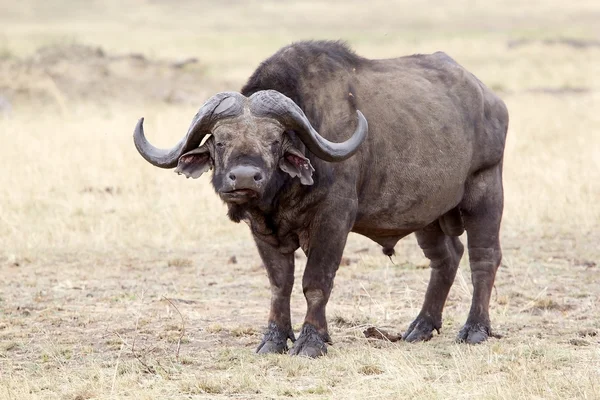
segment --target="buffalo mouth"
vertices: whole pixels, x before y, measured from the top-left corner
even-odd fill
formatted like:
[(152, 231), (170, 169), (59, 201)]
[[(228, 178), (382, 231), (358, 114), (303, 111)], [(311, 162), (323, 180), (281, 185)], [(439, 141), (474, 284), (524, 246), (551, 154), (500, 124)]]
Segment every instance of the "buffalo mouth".
[(250, 189), (236, 189), (238, 190), (233, 190), (225, 192), (221, 192), (220, 196), (225, 202), (238, 204), (247, 202), (258, 197), (258, 193), (254, 190)]

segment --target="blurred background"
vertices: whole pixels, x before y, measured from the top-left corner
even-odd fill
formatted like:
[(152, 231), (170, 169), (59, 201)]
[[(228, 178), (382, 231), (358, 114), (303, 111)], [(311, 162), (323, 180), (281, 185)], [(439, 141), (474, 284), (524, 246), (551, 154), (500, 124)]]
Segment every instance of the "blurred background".
[[(206, 176), (201, 183), (176, 178), (171, 172), (150, 168), (135, 152), (129, 136), (138, 117), (146, 116), (149, 138), (160, 145), (171, 146), (185, 131), (196, 109), (217, 91), (238, 90), (259, 63), (282, 46), (302, 39), (342, 39), (364, 57), (383, 58), (444, 50), (496, 91), (508, 104), (511, 120), (506, 156), (506, 232), (542, 232), (576, 226), (583, 230), (593, 228), (600, 219), (599, 182), (600, 6), (594, 1), (473, 1), (369, 1), (309, 1), (293, 2), (259, 1), (163, 1), (159, 0), (91, 1), (58, 0), (51, 2), (25, 0), (17, 2), (0, 1), (0, 156), (5, 166), (0, 173), (0, 183), (4, 189), (0, 237), (6, 249), (23, 251), (48, 247), (59, 249), (129, 246), (141, 244), (194, 246), (206, 225), (189, 219), (208, 208), (219, 211), (208, 215), (223, 222), (223, 208), (209, 189)], [(153, 238), (148, 238), (143, 228), (152, 228)]]

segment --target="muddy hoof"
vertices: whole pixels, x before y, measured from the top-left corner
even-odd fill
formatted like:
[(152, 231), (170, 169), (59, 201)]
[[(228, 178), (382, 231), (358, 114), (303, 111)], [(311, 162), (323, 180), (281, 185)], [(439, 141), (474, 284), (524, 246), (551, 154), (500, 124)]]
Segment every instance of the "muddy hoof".
[(435, 323), (432, 317), (424, 315), (419, 315), (410, 325), (406, 332), (403, 334), (402, 339), (408, 342), (417, 342), (426, 341), (430, 340), (433, 336), (432, 331), (436, 330), (438, 334), (441, 327), (441, 323)]
[(256, 353), (261, 354), (282, 354), (288, 351), (288, 347), (286, 343), (271, 341), (264, 341), (257, 347)]
[(456, 341), (460, 343), (477, 344), (486, 341), (491, 334), (491, 328), (483, 323), (471, 323), (467, 322), (459, 332)]
[(294, 344), (294, 346), (290, 349), (289, 354), (294, 355), (316, 358), (327, 354), (327, 346), (325, 342), (330, 340), (328, 337), (324, 339), (318, 332), (315, 327), (309, 324), (305, 324), (298, 339)]
[(261, 354), (267, 354), (272, 353), (281, 354), (288, 351), (287, 340), (290, 339), (295, 342), (293, 330), (292, 331), (291, 326), (287, 332), (278, 328), (275, 324), (270, 323), (265, 333), (262, 341), (255, 352)]

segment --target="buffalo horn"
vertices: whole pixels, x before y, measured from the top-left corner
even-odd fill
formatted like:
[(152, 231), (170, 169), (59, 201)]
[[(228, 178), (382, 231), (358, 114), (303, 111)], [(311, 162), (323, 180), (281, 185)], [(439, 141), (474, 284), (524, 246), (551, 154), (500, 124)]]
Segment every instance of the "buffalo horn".
[(210, 129), (221, 119), (240, 115), (243, 111), (245, 97), (238, 93), (234, 92), (223, 92), (217, 94), (208, 100), (199, 110), (196, 114), (191, 123), (187, 133), (175, 146), (169, 149), (161, 149), (154, 146), (148, 142), (145, 136), (143, 126), (143, 117), (138, 122), (134, 131), (134, 142), (137, 149), (144, 159), (157, 167), (166, 168), (173, 168), (177, 166), (178, 160), (181, 155), (199, 146), (205, 135), (210, 133)]
[(358, 149), (361, 144), (365, 139), (368, 131), (368, 125), (366, 120), (362, 113), (357, 110), (357, 115), (358, 119), (357, 126), (352, 136), (346, 141), (339, 143), (330, 142), (318, 133), (311, 124), (301, 108), (293, 102), (290, 98), (275, 90), (265, 90), (257, 92), (250, 97), (250, 105), (251, 109), (255, 115), (271, 117), (279, 121), (288, 129), (294, 130), (302, 141), (310, 151), (318, 157), (326, 161), (335, 162), (342, 161), (352, 156)]

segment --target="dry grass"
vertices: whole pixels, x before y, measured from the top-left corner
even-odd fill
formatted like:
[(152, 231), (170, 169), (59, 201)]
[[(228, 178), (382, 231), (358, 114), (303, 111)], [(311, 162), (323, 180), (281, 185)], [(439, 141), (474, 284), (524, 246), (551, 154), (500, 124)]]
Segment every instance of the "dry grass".
[[(197, 56), (200, 60), (197, 84), (184, 100), (148, 96), (155, 82), (120, 67), (108, 70), (102, 91), (96, 82), (84, 82), (89, 91), (69, 90), (69, 76), (56, 66), (50, 75), (22, 67), (16, 80), (0, 76), (0, 97), (10, 95), (12, 111), (0, 114), (0, 188), (0, 274), (0, 399), (183, 398), (495, 398), (600, 398), (600, 265), (598, 223), (600, 219), (600, 47), (577, 48), (564, 44), (545, 44), (538, 39), (567, 37), (585, 39), (600, 38), (598, 2), (499, 2), (478, 7), (471, 2), (423, 2), (417, 7), (407, 2), (303, 2), (286, 5), (275, 2), (215, 2), (116, 1), (80, 3), (65, 0), (49, 3), (26, 1), (0, 5), (0, 66), (19, 64), (42, 46), (78, 43), (100, 46), (109, 54), (143, 53), (150, 59), (177, 60)], [(503, 228), (504, 266), (499, 272), (492, 307), (493, 324), (504, 337), (479, 346), (458, 346), (451, 341), (468, 313), (470, 294), (468, 263), (464, 259), (446, 309), (442, 335), (423, 345), (365, 340), (361, 331), (372, 324), (395, 333), (404, 329), (418, 312), (428, 277), (425, 260), (411, 237), (400, 243), (394, 266), (372, 242), (352, 235), (328, 311), (335, 343), (328, 357), (316, 360), (278, 356), (258, 357), (253, 354), (268, 312), (269, 286), (246, 227), (230, 223), (206, 176), (194, 182), (151, 167), (137, 155), (130, 139), (135, 119), (145, 114), (150, 138), (160, 145), (171, 145), (185, 131), (197, 105), (215, 91), (237, 89), (259, 61), (284, 44), (301, 38), (346, 38), (363, 56), (386, 57), (417, 52), (446, 51), (505, 97), (512, 116), (505, 165), (506, 210)], [(299, 328), (305, 308), (300, 287), (293, 294), (293, 319)], [(123, 80), (110, 80), (116, 73), (138, 79), (139, 95), (132, 96), (130, 87), (119, 95)], [(187, 89), (164, 68), (154, 72), (164, 87)], [(526, 38), (533, 41), (510, 49), (509, 41)], [(28, 94), (49, 91), (42, 101)], [(304, 258), (299, 257), (297, 277), (302, 274)], [(71, 65), (63, 70), (70, 75), (78, 68)]]

